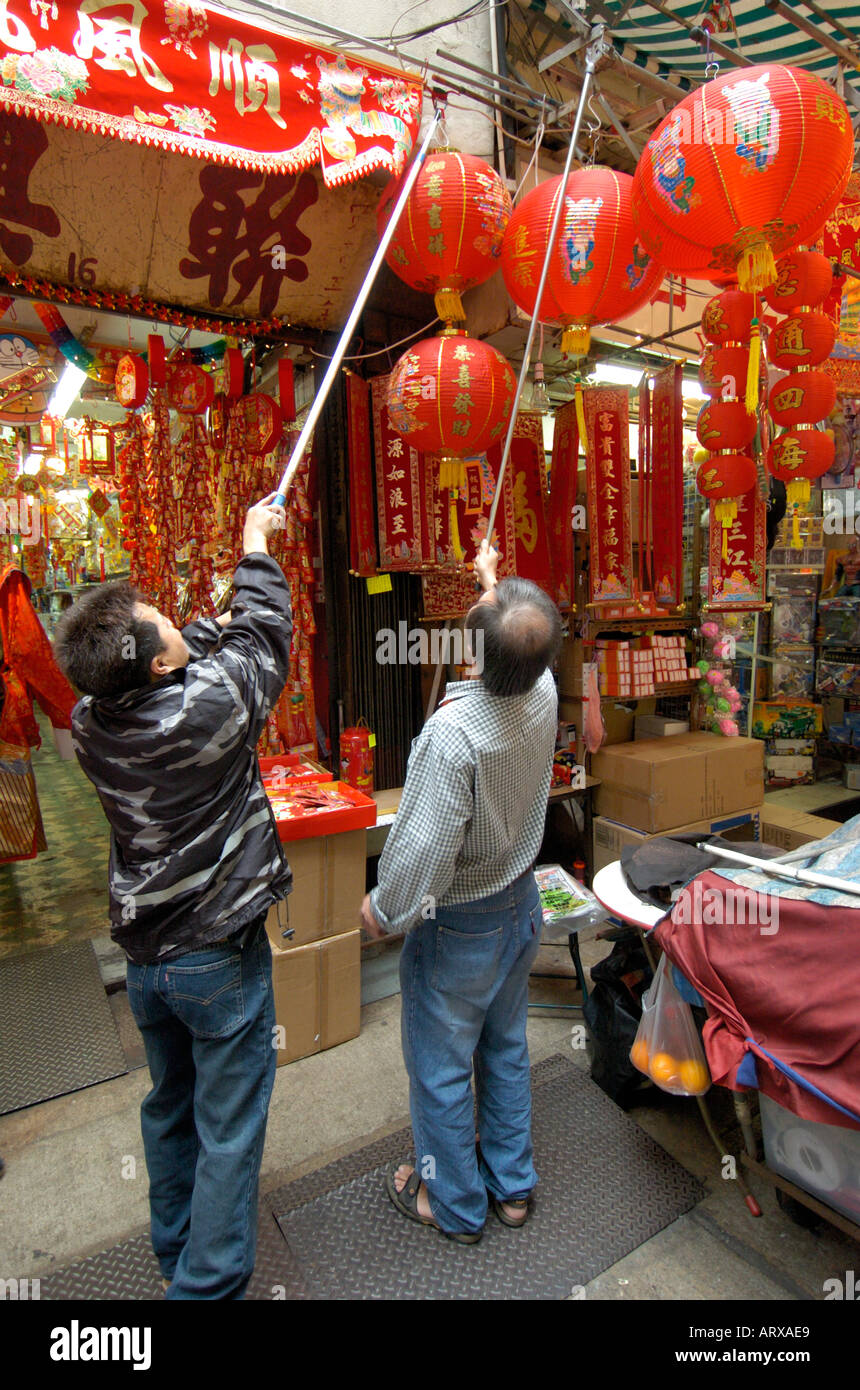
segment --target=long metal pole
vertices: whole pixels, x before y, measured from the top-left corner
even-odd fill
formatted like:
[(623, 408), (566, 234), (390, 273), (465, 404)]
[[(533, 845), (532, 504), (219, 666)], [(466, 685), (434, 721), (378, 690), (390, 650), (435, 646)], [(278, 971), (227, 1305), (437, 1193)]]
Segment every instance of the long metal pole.
[(442, 116), (441, 110), (437, 105), (421, 146), (410, 167), (395, 208), (384, 232), (325, 375), (312, 403), (306, 420), (280, 482), (274, 504), (284, 506), (289, 486), (318, 420), (332, 385), (338, 374), (344, 356), (396, 228)]
[(854, 896), (860, 896), (860, 884), (834, 875), (792, 868), (778, 859), (761, 859), (721, 847), (709, 841), (700, 841), (696, 847), (706, 853), (731, 862), (804, 885), (811, 885)]
[(593, 80), (600, 48), (599, 44), (589, 46), (586, 52), (585, 74), (576, 115), (572, 130), (559, 192), (549, 232), (547, 247), (524, 351), (520, 373), (509, 422), (487, 527), (487, 537), (490, 543), (515, 429), (518, 407), (530, 365), (530, 357), (539, 320), (539, 312), (560, 222), (566, 187), (584, 111)]

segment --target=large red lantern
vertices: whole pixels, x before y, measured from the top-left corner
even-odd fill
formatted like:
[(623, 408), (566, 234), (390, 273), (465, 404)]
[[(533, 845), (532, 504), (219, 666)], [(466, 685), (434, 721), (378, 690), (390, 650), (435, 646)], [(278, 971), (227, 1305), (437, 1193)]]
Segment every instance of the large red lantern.
[(706, 395), (725, 400), (737, 399), (743, 396), (747, 373), (749, 351), (741, 346), (731, 344), (726, 346), (710, 345), (702, 355), (699, 370), (699, 381)]
[(813, 423), (828, 416), (834, 407), (836, 399), (835, 382), (826, 372), (810, 370), (785, 376), (772, 387), (767, 405), (775, 424), (788, 427), (800, 423)]
[[(404, 209), (386, 255), (387, 264), (406, 283), (419, 291), (434, 294), (438, 316), (447, 321), (466, 318), (460, 297), (462, 292), (487, 280), (498, 268), (503, 237), (513, 209), (510, 194), (496, 171), (482, 159), (453, 150), (439, 150), (428, 155)], [(400, 181), (393, 181), (384, 192), (377, 217), (378, 234), (384, 231), (399, 194)]]
[(756, 417), (748, 412), (744, 403), (739, 400), (712, 400), (702, 408), (697, 419), (697, 436), (702, 446), (712, 451), (740, 449), (751, 443), (755, 435), (757, 426)]
[(664, 119), (646, 145), (634, 174), (634, 210), (644, 247), (670, 270), (687, 274), (705, 267), (717, 271), (736, 271), (740, 288), (749, 291), (762, 290), (777, 278), (774, 256), (815, 238), (839, 200), (850, 174), (853, 157), (853, 132), (845, 102), (814, 73), (777, 64), (762, 64), (724, 73), (683, 98)]
[(800, 366), (815, 366), (825, 361), (832, 352), (836, 337), (836, 325), (824, 312), (812, 310), (794, 313), (779, 323), (768, 338), (768, 361), (782, 370), (790, 370)]
[(591, 327), (624, 319), (651, 300), (663, 278), (664, 270), (643, 248), (634, 227), (632, 205), (633, 180), (629, 175), (596, 165), (571, 173), (562, 191), (562, 177), (546, 181), (524, 197), (511, 218), (502, 248), (502, 271), (509, 291), (519, 307), (529, 314), (536, 313), (536, 296), (558, 198), (564, 198), (544, 295), (536, 314), (542, 321), (562, 324), (562, 352), (580, 356), (588, 352)]
[[(470, 337), (464, 330), (446, 329), (438, 337), (422, 340), (408, 349), (395, 365), (389, 380), (387, 402), (391, 423), (420, 451), (440, 454), (447, 462), (487, 451), (508, 426), (516, 388), (514, 376), (505, 358), (489, 344)], [(462, 465), (440, 475), (440, 487), (457, 486)]]
[(727, 289), (707, 302), (702, 315), (702, 334), (708, 342), (720, 346), (734, 343), (749, 345), (751, 336), (751, 321), (754, 315), (754, 296), (735, 289)]
[(819, 304), (826, 299), (832, 289), (833, 271), (829, 259), (818, 252), (797, 249), (780, 258), (777, 267), (777, 280), (766, 289), (763, 296), (769, 305), (781, 314), (788, 314), (800, 308)]

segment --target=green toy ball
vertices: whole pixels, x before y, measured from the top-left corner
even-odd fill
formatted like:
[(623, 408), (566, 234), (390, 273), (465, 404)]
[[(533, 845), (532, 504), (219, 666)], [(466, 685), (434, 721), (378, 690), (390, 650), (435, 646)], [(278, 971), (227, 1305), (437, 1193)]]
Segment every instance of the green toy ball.
[(730, 710), (730, 704), (725, 698), (719, 698), (716, 703), (716, 709), (722, 713), (728, 713)]
[(707, 697), (713, 693), (711, 685), (707, 681), (703, 680), (698, 683), (698, 690), (700, 694)]
[(710, 663), (706, 660), (703, 659), (697, 662), (697, 667), (703, 675), (710, 669)]

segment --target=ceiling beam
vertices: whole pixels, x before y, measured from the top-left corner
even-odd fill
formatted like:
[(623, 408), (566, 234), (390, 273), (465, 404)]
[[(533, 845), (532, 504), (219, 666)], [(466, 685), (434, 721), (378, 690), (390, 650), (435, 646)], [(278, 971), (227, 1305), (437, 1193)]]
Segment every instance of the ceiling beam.
[(853, 68), (857, 67), (857, 55), (829, 35), (824, 33), (814, 23), (798, 14), (782, 0), (765, 0), (766, 7), (812, 38), (819, 44)]
[[(689, 32), (696, 42), (705, 48), (707, 44), (706, 31), (670, 10), (668, 6), (660, 0), (644, 0), (650, 7), (674, 23), (680, 26)], [(711, 50), (736, 66), (753, 66), (752, 62), (709, 35), (709, 46)]]

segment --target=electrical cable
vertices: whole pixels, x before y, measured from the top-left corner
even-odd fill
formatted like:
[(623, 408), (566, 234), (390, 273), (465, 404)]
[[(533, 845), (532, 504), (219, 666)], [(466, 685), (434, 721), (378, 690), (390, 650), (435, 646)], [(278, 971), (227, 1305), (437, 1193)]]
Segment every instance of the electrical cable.
[[(356, 361), (365, 360), (389, 352), (409, 342), (425, 333), (437, 323), (441, 321), (438, 317), (434, 317), (420, 329), (392, 344), (388, 344), (382, 348), (371, 352), (352, 355), (343, 357), (342, 361)], [(320, 353), (311, 347), (310, 351), (312, 356), (331, 360), (332, 355)]]

